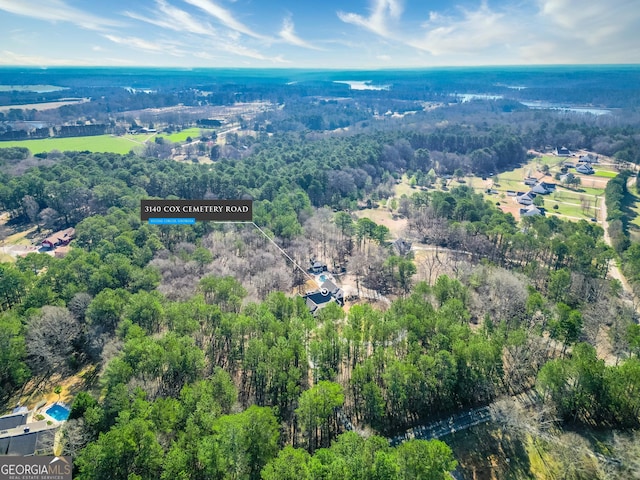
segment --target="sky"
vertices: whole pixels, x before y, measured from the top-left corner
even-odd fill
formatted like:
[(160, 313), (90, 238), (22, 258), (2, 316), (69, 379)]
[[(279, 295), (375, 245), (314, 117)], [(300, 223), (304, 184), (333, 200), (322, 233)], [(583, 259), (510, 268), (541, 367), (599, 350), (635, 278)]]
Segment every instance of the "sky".
[(365, 69), (492, 65), (607, 64), (640, 63), (640, 4), (635, 0), (391, 0), (0, 0), (0, 65), (71, 66), (257, 67)]

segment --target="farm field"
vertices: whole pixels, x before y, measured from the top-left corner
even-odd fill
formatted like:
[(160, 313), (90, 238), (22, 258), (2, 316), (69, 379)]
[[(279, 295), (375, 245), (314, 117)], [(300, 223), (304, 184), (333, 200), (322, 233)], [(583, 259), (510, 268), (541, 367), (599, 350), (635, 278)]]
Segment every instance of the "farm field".
[(90, 100), (86, 98), (80, 99), (71, 99), (49, 102), (26, 104), (16, 104), (12, 105), (0, 106), (0, 112), (7, 112), (12, 109), (18, 109), (33, 110), (42, 111), (51, 109), (55, 109), (63, 106), (70, 105), (87, 102)]
[(174, 142), (172, 143), (185, 142), (188, 136), (194, 139), (199, 138), (203, 129), (196, 127), (190, 128), (168, 135), (164, 134), (158, 134), (159, 137), (165, 138), (169, 141)]
[(85, 151), (126, 154), (133, 149), (134, 151), (141, 150), (144, 143), (148, 138), (148, 136), (134, 136), (128, 135), (124, 136), (102, 135), (97, 136), (72, 137), (68, 138), (53, 138), (30, 140), (12, 141), (0, 142), (0, 148), (21, 147), (28, 148), (32, 154), (47, 152), (54, 150), (65, 151)]

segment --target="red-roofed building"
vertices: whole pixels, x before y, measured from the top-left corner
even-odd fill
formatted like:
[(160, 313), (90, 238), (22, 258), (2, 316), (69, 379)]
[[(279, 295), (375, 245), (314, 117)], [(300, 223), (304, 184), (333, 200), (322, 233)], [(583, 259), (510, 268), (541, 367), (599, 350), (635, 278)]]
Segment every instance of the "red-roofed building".
[(71, 227), (66, 229), (52, 234), (48, 237), (42, 241), (42, 247), (48, 249), (52, 249), (58, 246), (67, 245), (75, 236), (75, 229)]

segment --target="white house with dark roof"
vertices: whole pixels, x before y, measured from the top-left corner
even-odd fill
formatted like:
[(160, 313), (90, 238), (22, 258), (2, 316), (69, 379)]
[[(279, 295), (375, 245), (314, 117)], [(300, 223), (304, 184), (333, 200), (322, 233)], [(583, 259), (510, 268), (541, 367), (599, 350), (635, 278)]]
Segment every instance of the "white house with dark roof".
[(594, 169), (592, 168), (590, 164), (582, 163), (584, 164), (581, 164), (576, 167), (576, 171), (581, 174), (590, 175), (595, 173)]
[(571, 151), (567, 148), (563, 146), (564, 147), (556, 148), (556, 155), (562, 157), (567, 157), (571, 156)]
[(311, 266), (309, 270), (311, 273), (316, 274), (320, 274), (327, 270), (327, 266), (325, 263), (315, 260), (317, 261), (311, 261)]
[(532, 205), (533, 203), (533, 198), (535, 198), (529, 194), (531, 193), (526, 193), (517, 197), (517, 202), (522, 205)]
[(550, 193), (550, 191), (546, 189), (541, 183), (534, 185), (531, 190), (533, 193), (538, 194), (545, 195)]
[(533, 205), (531, 205), (523, 209), (522, 207), (520, 210), (520, 216), (522, 217), (526, 217), (544, 215), (544, 209), (540, 207), (537, 207)]

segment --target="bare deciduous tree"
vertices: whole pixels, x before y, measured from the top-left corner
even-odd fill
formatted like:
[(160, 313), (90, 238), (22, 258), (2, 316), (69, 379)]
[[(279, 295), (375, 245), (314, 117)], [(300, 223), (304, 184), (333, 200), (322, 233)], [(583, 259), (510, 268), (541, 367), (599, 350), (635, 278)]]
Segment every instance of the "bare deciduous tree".
[(44, 306), (41, 314), (30, 319), (27, 337), (28, 361), (32, 371), (42, 374), (47, 374), (54, 371), (61, 373), (68, 372), (70, 368), (70, 361), (76, 350), (76, 345), (80, 338), (82, 331), (81, 323), (64, 307)]

